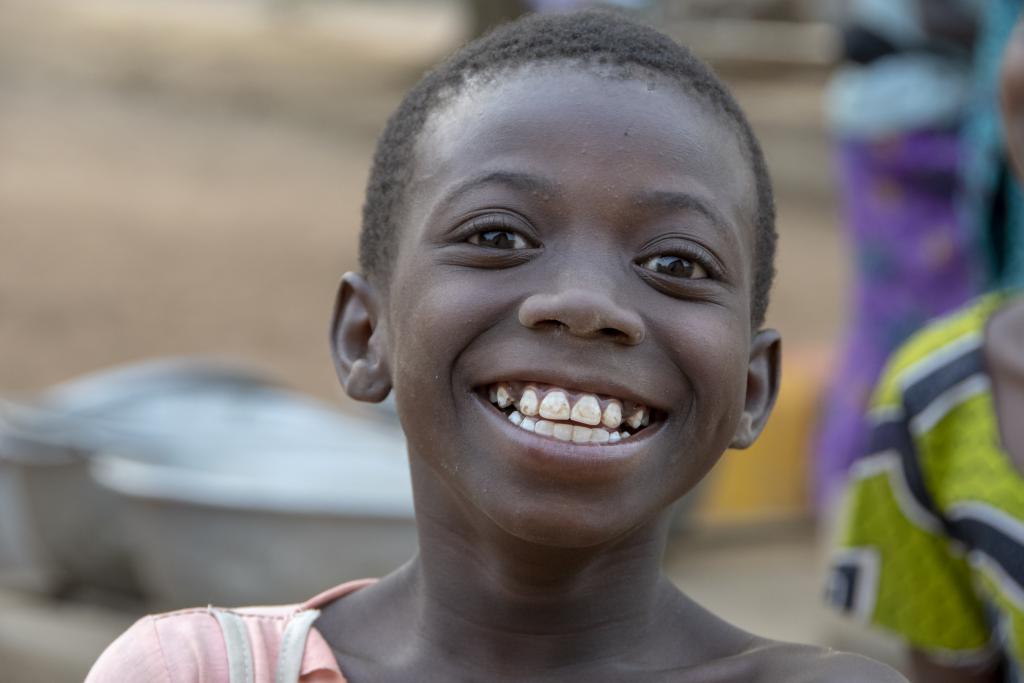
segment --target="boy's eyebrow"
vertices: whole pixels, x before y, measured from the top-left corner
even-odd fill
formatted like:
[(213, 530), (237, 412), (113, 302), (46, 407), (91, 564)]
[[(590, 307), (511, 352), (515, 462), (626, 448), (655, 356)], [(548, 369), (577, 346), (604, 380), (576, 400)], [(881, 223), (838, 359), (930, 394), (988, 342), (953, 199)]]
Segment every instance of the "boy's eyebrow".
[(731, 224), (713, 204), (696, 195), (688, 193), (668, 190), (657, 190), (641, 193), (635, 199), (637, 204), (665, 210), (692, 211), (701, 214), (719, 230), (731, 234)]
[(442, 201), (443, 204), (449, 204), (462, 195), (472, 190), (485, 185), (494, 184), (505, 185), (526, 192), (535, 192), (554, 193), (556, 189), (555, 183), (542, 177), (522, 172), (501, 170), (487, 173), (461, 183), (445, 195)]
[[(669, 211), (693, 211), (699, 213), (712, 223), (714, 227), (728, 235), (732, 235), (731, 224), (713, 204), (695, 194), (670, 190), (653, 190), (638, 194), (634, 199), (636, 203), (648, 207)], [(445, 195), (440, 204), (450, 204), (460, 196), (482, 186), (492, 184), (505, 185), (524, 192), (537, 192), (553, 194), (557, 191), (557, 184), (541, 176), (519, 171), (499, 170), (486, 173), (461, 183)]]

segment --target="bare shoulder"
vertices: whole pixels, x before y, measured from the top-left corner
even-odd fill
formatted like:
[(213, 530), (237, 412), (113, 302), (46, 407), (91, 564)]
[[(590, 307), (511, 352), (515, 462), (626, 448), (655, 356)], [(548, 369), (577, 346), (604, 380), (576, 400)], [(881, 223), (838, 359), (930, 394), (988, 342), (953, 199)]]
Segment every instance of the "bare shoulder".
[(755, 660), (760, 674), (756, 680), (770, 683), (909, 683), (903, 676), (887, 666), (863, 656), (814, 646), (767, 641), (763, 641), (752, 647), (745, 655)]
[(777, 641), (754, 635), (712, 614), (703, 608), (692, 603), (693, 607), (685, 613), (689, 623), (702, 623), (697, 643), (705, 661), (696, 666), (689, 665), (681, 669), (676, 669), (668, 679), (676, 683), (733, 683), (738, 680), (753, 683), (909, 683), (904, 677), (889, 667), (866, 657), (822, 647)]

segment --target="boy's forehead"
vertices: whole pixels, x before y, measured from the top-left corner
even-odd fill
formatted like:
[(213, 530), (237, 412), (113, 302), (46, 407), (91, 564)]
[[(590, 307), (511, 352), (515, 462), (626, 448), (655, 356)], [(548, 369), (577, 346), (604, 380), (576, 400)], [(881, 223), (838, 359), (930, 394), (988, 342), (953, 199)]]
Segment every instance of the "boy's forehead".
[(638, 69), (628, 71), (615, 67), (555, 63), (531, 65), (474, 79), (437, 106), (417, 142), (416, 161), (409, 192), (411, 200), (424, 210), (450, 187), (471, 176), (504, 170), (528, 170), (559, 184), (588, 179), (605, 184), (607, 192), (614, 194), (683, 190), (700, 194), (737, 228), (736, 236), (751, 259), (757, 210), (754, 174), (735, 124), (704, 98), (665, 76)]
[[(720, 115), (706, 98), (662, 74), (640, 67), (579, 63), (562, 60), (536, 63), (502, 69), (469, 77), (457, 91), (441, 92), (441, 100), (427, 120), (418, 141), (420, 152), (435, 153), (454, 149), (456, 139), (482, 127), (492, 130), (508, 125), (511, 120), (525, 116), (538, 126), (550, 127), (558, 121), (560, 110), (583, 115), (581, 108), (587, 108), (587, 116), (600, 115), (610, 118), (618, 117), (628, 122), (646, 113), (660, 115), (662, 128), (666, 135), (695, 136), (740, 150), (739, 137), (725, 115)], [(578, 134), (584, 134), (592, 120), (565, 118)], [(628, 126), (622, 130), (624, 138), (629, 131)]]

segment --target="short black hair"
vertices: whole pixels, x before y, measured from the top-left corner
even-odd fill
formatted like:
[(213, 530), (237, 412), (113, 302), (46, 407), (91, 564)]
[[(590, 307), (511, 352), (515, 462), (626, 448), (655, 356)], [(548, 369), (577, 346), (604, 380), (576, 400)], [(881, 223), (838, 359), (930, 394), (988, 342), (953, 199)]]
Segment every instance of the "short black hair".
[(568, 14), (532, 15), (504, 25), (461, 48), (424, 77), (411, 89), (389, 120), (379, 140), (368, 182), (360, 241), (360, 267), (374, 281), (388, 280), (404, 197), (413, 170), (417, 139), (430, 115), (457, 94), (472, 79), (532, 64), (566, 61), (602, 68), (640, 69), (644, 75), (660, 74), (703, 99), (731, 122), (752, 169), (756, 188), (755, 248), (751, 319), (756, 328), (763, 324), (774, 274), (774, 256), (777, 237), (773, 193), (767, 166), (759, 144), (743, 112), (722, 81), (706, 63), (662, 33), (611, 11), (589, 10)]

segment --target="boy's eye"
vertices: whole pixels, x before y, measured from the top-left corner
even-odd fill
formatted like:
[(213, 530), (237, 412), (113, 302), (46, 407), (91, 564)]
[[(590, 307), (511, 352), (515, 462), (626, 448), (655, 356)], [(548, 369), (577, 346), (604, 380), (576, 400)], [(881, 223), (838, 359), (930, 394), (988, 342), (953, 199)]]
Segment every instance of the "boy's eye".
[(692, 260), (674, 255), (659, 255), (642, 262), (643, 267), (654, 272), (681, 278), (694, 280), (707, 278), (708, 274), (704, 267)]
[(495, 249), (514, 250), (529, 248), (529, 244), (522, 236), (515, 232), (508, 230), (488, 230), (475, 233), (467, 239), (472, 244)]

